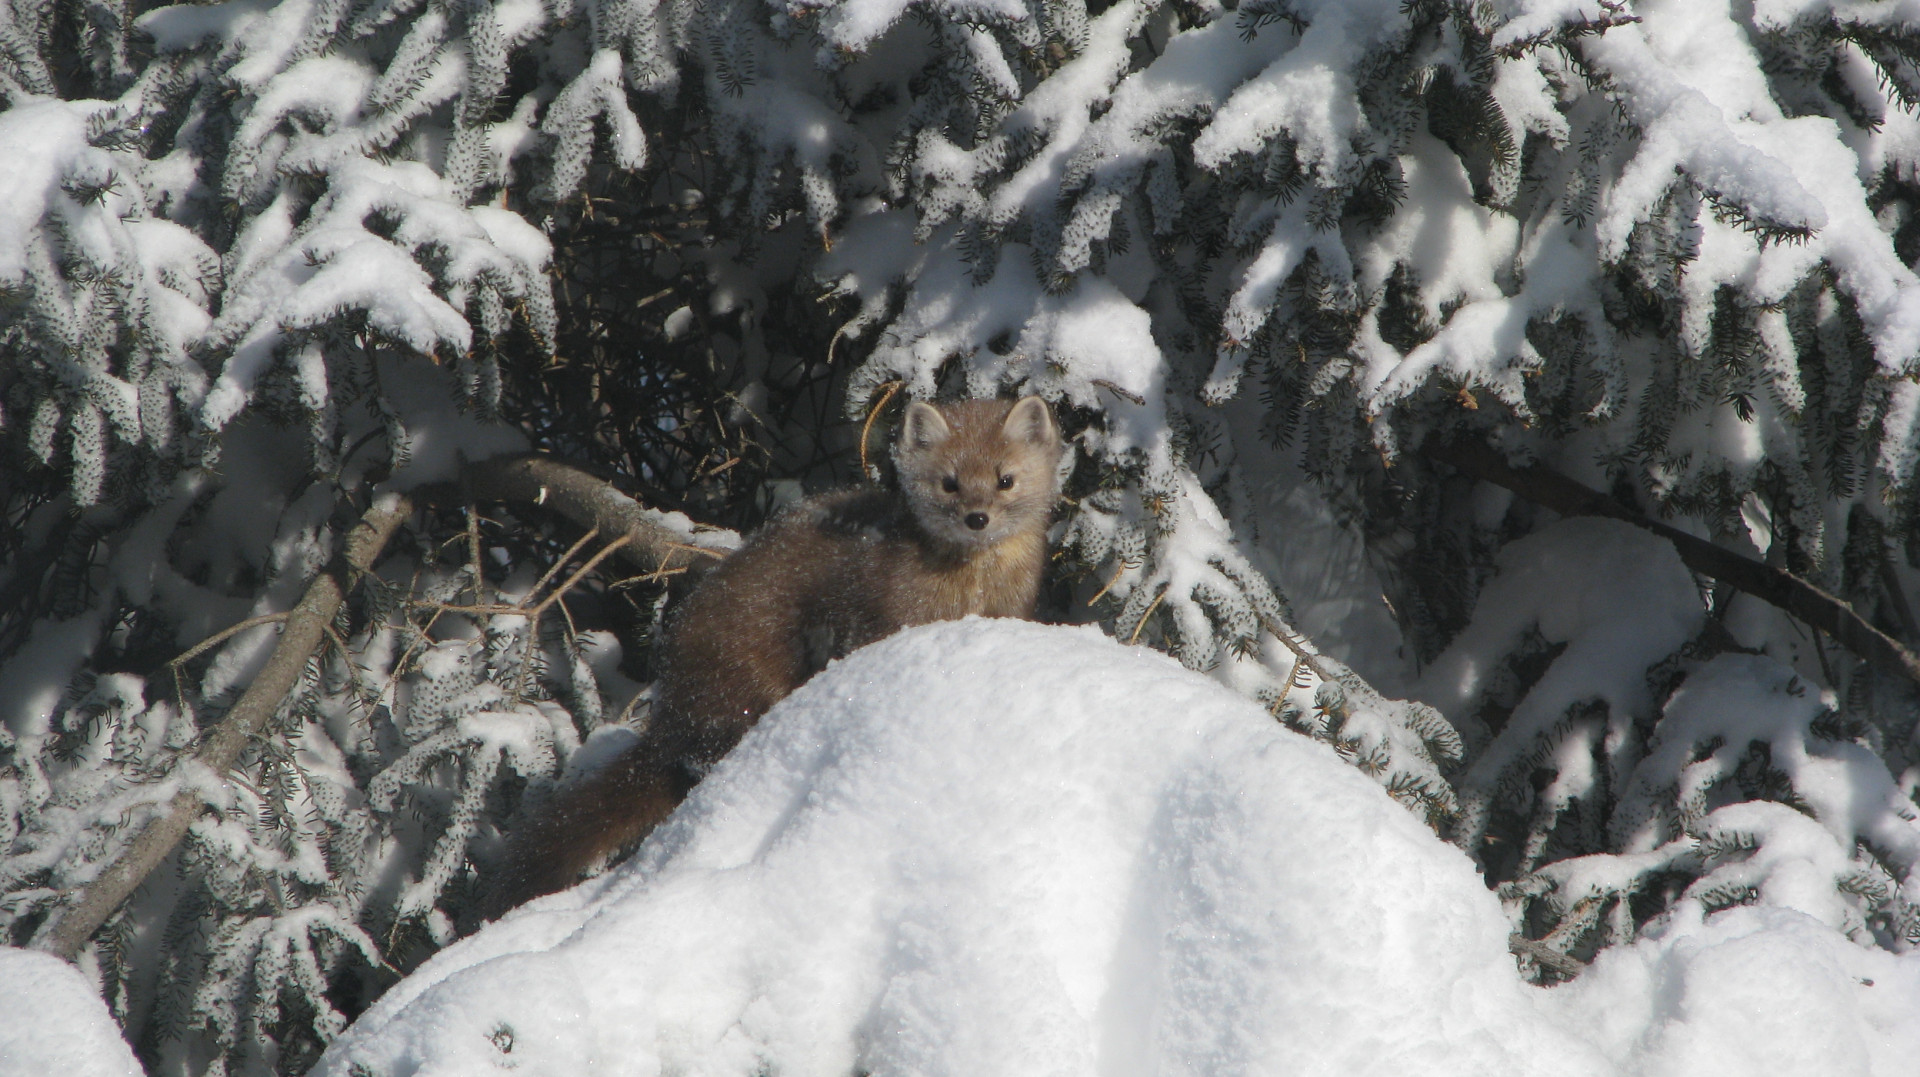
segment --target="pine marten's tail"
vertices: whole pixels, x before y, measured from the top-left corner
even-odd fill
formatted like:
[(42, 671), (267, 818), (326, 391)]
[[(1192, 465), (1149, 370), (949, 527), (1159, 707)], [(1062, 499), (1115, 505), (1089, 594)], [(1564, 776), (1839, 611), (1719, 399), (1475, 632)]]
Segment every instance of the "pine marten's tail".
[(504, 866), (482, 911), (489, 920), (531, 899), (564, 889), (577, 881), (581, 873), (601, 859), (641, 840), (683, 801), (695, 782), (674, 753), (662, 751), (661, 746), (642, 739), (601, 769), (560, 790), (544, 811), (523, 821), (510, 837)]

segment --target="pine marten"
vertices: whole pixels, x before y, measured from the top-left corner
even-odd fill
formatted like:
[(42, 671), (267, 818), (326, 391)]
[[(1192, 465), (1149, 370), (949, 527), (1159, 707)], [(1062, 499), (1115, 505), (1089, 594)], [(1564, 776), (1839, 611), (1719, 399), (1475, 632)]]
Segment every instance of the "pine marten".
[(893, 450), (899, 489), (849, 488), (808, 499), (779, 514), (703, 579), (669, 619), (652, 717), (643, 735), (618, 758), (558, 793), (549, 808), (514, 832), (490, 911), (495, 915), (528, 899), (568, 887), (593, 863), (642, 839), (680, 803), (705, 772), (737, 743), (765, 712), (833, 659), (909, 626), (977, 614), (1031, 619), (1046, 558), (1045, 535), (1060, 490), (1058, 464), (1064, 447), (1053, 417), (1041, 398), (909, 405)]

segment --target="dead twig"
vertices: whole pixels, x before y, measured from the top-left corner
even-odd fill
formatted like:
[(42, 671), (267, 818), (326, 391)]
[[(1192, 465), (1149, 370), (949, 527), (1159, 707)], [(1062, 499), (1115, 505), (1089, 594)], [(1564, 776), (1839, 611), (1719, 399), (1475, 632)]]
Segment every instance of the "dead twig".
[(892, 381), (885, 384), (885, 390), (880, 399), (870, 410), (862, 429), (859, 444), (860, 469), (863, 479), (871, 476), (867, 448), (870, 432), (878, 416), (904, 385), (903, 381)]
[(1513, 932), (1509, 938), (1509, 951), (1516, 956), (1525, 957), (1541, 967), (1569, 979), (1579, 976), (1587, 967), (1584, 963), (1541, 942)]
[(1123, 560), (1118, 563), (1114, 572), (1101, 589), (1088, 599), (1086, 605), (1090, 607), (1094, 605), (1112, 589), (1118, 582), (1121, 576), (1129, 565)]
[(479, 514), (470, 502), (466, 507), (466, 538), (469, 550), (471, 582), (476, 602), (486, 602), (485, 583), (479, 533)]
[(687, 572), (685, 568), (665, 570), (656, 570), (652, 572), (623, 578), (615, 581), (608, 585), (610, 591), (620, 591), (657, 582)]
[(242, 632), (263, 625), (284, 622), (290, 615), (285, 612), (253, 617), (228, 627), (206, 638), (167, 663), (169, 671), (177, 678), (181, 666), (213, 647)]
[(700, 534), (712, 539), (710, 546), (690, 543), (685, 532), (670, 526), (663, 514), (648, 509), (595, 475), (551, 457), (531, 454), (465, 464), (460, 478), (461, 491), (469, 500), (541, 505), (601, 535), (628, 536), (620, 551), (626, 561), (645, 572), (703, 570), (723, 559), (739, 539), (733, 533), (717, 528), (700, 529)]
[(600, 565), (605, 559), (624, 547), (631, 541), (631, 535), (623, 535), (610, 542), (578, 569), (559, 587), (532, 609), (531, 615), (537, 617), (542, 614), (564, 595), (573, 589), (583, 579)]
[(1106, 390), (1123, 399), (1137, 406), (1144, 406), (1146, 402), (1144, 397), (1107, 379), (1093, 379), (1092, 384)]
[(538, 617), (594, 570), (607, 558), (627, 544), (629, 536), (621, 536), (605, 546), (540, 602), (529, 605), (529, 600), (579, 548), (579, 543), (553, 566), (519, 603), (460, 604), (428, 601), (408, 601), (408, 607), (416, 609), (427, 609), (478, 616), (515, 615)]
[(1129, 646), (1136, 644), (1151, 617), (1165, 599), (1169, 588), (1163, 587), (1140, 617), (1128, 641)]
[(598, 536), (600, 530), (596, 527), (589, 527), (587, 531), (558, 558), (553, 561), (542, 575), (526, 593), (518, 604), (523, 605), (530, 600), (582, 549)]

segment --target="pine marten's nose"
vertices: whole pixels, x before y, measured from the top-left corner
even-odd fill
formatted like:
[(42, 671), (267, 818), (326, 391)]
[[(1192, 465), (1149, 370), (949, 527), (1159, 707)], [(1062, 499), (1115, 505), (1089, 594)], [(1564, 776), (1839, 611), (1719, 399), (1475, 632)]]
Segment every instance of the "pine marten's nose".
[(965, 515), (965, 522), (970, 529), (977, 531), (984, 530), (990, 520), (986, 512), (972, 512)]

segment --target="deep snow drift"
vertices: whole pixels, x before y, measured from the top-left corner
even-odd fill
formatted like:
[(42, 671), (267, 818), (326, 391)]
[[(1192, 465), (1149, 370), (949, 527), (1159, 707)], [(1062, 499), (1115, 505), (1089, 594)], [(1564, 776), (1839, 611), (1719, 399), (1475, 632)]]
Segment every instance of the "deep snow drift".
[(785, 1074), (1509, 1073), (1712, 1072), (1901, 1073), (1920, 1044), (1920, 961), (1859, 948), (1809, 919), (1777, 910), (1739, 910), (1612, 954), (1573, 988), (1525, 987), (1506, 951), (1507, 922), (1467, 861), (1326, 748), (1286, 731), (1252, 703), (1160, 656), (1081, 629), (973, 620), (908, 631), (835, 665), (771, 713), (626, 868), (528, 907), (440, 955), (388, 995), (335, 1045), (322, 1072), (345, 1077), (356, 1063), (383, 1077), (420, 1073)]

